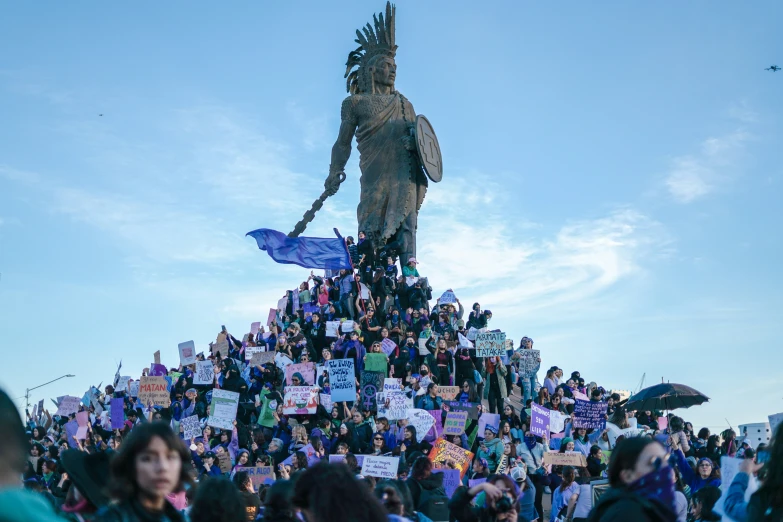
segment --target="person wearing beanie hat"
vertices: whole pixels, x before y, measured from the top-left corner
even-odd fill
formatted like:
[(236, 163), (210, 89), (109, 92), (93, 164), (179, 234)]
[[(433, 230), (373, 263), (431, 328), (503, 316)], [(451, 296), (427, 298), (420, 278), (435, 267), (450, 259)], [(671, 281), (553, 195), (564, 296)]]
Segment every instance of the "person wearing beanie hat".
[(480, 444), (479, 449), (476, 456), (487, 460), (488, 467), (490, 474), (495, 472), (503, 456), (504, 445), (501, 440), (497, 436), (497, 428), (488, 424), (484, 431), (484, 439)]

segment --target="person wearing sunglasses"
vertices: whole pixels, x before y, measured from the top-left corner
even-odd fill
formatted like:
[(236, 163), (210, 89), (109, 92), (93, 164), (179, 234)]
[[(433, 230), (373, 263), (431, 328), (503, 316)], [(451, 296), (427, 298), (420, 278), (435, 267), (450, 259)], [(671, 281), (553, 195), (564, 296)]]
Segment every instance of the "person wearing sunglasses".
[(673, 460), (664, 446), (655, 440), (641, 437), (633, 437), (620, 440), (612, 453), (608, 472), (610, 487), (602, 496), (594, 508), (588, 520), (592, 522), (618, 522), (623, 521), (646, 522), (669, 522), (675, 520), (675, 489), (671, 469)]
[(382, 433), (376, 432), (373, 436), (370, 450), (369, 454), (375, 456), (380, 456), (390, 452), (389, 448), (386, 445), (384, 437)]
[(677, 459), (677, 466), (686, 484), (690, 487), (693, 494), (705, 486), (713, 486), (720, 487), (721, 481), (719, 473), (711, 459), (705, 457), (698, 460), (696, 468), (696, 472), (693, 471), (684, 454), (681, 446), (676, 438), (673, 435), (670, 439), (671, 443), (672, 453)]

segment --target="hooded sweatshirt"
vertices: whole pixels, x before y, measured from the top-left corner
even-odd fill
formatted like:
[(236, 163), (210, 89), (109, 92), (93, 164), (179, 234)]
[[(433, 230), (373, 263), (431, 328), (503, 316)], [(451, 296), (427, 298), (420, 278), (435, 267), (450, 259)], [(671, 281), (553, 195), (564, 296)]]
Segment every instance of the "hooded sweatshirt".
[(478, 457), (486, 459), (490, 470), (493, 474), (495, 472), (503, 455), (504, 445), (500, 438), (495, 438), (490, 441), (483, 440), (483, 444), (488, 448), (485, 452), (483, 448), (479, 448), (478, 453)]

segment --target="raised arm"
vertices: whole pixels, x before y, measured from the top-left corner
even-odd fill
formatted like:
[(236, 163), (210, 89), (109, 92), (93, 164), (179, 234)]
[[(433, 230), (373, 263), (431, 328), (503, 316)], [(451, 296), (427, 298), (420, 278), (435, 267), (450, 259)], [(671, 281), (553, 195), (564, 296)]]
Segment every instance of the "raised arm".
[(341, 123), (337, 139), (332, 149), (329, 175), (325, 183), (325, 189), (333, 194), (339, 186), (339, 181), (345, 178), (344, 170), (351, 153), (351, 144), (357, 126), (354, 118), (352, 109), (353, 103), (352, 97), (348, 97), (343, 102), (341, 110)]

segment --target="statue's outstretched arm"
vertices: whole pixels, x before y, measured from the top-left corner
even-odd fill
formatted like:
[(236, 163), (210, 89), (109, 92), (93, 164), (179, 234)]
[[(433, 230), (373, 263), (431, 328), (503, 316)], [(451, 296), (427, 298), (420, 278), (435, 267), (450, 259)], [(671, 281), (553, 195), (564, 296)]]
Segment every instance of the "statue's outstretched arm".
[(336, 192), (340, 184), (345, 178), (344, 168), (350, 156), (351, 150), (351, 143), (355, 133), (356, 125), (352, 121), (342, 120), (337, 139), (332, 149), (331, 162), (329, 170), (329, 174), (324, 185), (327, 192), (332, 195)]

